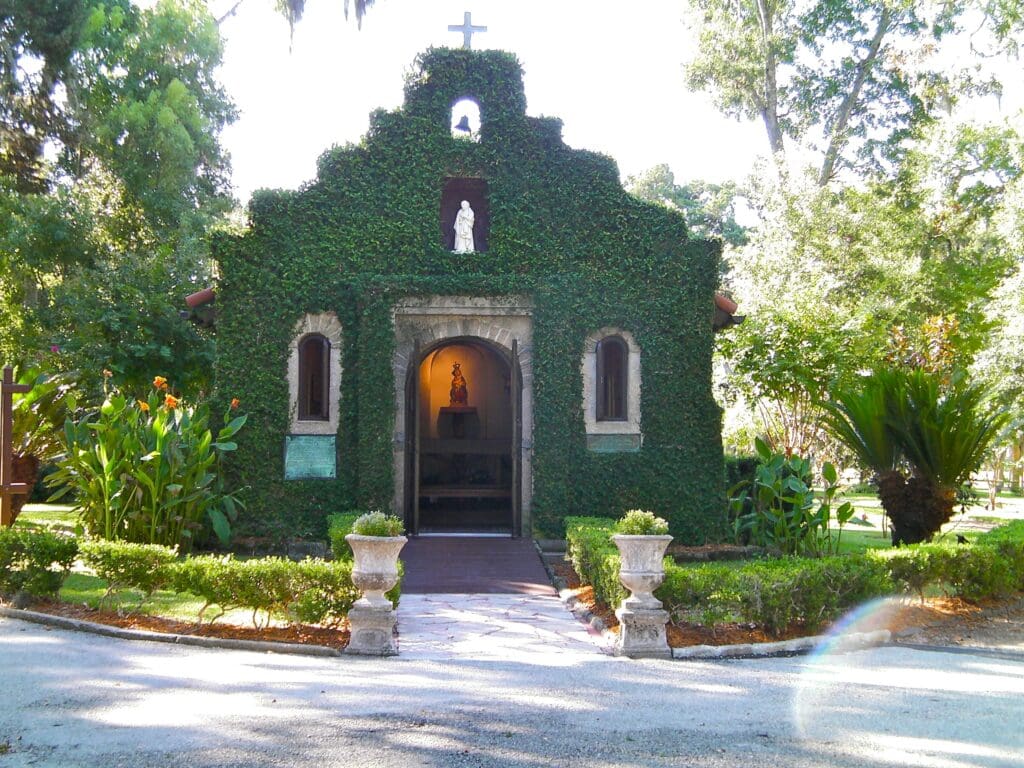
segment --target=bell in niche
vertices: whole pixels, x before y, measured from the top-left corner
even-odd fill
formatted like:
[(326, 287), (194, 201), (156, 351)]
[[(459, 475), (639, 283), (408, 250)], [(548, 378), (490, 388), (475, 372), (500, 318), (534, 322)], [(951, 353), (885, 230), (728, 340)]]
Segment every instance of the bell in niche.
[(454, 126), (454, 130), (459, 131), (465, 133), (471, 133), (471, 127), (469, 121), (468, 115), (463, 115), (460, 119), (458, 123)]
[(464, 406), (468, 405), (468, 390), (466, 380), (462, 373), (460, 363), (455, 362), (452, 371), (452, 383), (450, 391), (450, 406)]

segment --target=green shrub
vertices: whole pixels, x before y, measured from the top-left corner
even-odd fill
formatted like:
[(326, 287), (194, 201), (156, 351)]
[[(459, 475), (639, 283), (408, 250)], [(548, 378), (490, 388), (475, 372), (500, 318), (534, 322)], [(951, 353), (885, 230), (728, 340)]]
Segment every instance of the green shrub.
[(328, 516), (328, 535), (333, 556), (338, 560), (352, 559), (352, 550), (345, 538), (352, 531), (355, 520), (365, 513), (357, 511), (343, 513), (339, 513)]
[(11, 528), (0, 528), (0, 594), (8, 596), (21, 592), (37, 597), (54, 595), (58, 592), (78, 553), (78, 545), (75, 539), (56, 535), (45, 531), (18, 530)]
[(593, 587), (595, 598), (612, 606), (618, 605), (629, 594), (619, 581), (619, 570), (620, 564), (618, 550), (609, 538), (614, 532), (615, 521), (605, 518), (567, 517), (566, 522), (567, 556), (583, 583)]
[(308, 585), (289, 606), (289, 612), (298, 622), (317, 624), (321, 623), (336, 626), (345, 618), (359, 594), (352, 582), (352, 570), (353, 564), (351, 560), (341, 560), (330, 562), (308, 560), (298, 564), (303, 582)]
[(380, 537), (396, 537), (404, 534), (404, 523), (400, 518), (377, 511), (373, 511), (359, 516), (353, 523), (352, 532), (358, 535)]
[(967, 600), (974, 601), (991, 597), (1007, 597), (1016, 591), (1020, 583), (1017, 565), (1012, 558), (1007, 556), (1011, 552), (992, 546), (976, 546), (958, 547), (949, 554), (946, 578), (954, 594)]
[(223, 455), (236, 449), (233, 438), (246, 422), (246, 416), (233, 416), (234, 400), (224, 415), (224, 426), (213, 435), (208, 405), (190, 406), (168, 392), (166, 381), (158, 376), (146, 401), (130, 399), (113, 388), (98, 411), (77, 422), (68, 419), (64, 426), (65, 456), (58, 464), (58, 469), (47, 480), (56, 489), (55, 499), (72, 490), (85, 528), (93, 536), (105, 539), (177, 546), (188, 550), (205, 520), (224, 544), (230, 537), (230, 524), (242, 505), (236, 495), (224, 488), (220, 467)]
[(615, 532), (624, 535), (668, 535), (669, 526), (668, 522), (662, 518), (656, 517), (652, 512), (636, 509), (627, 511), (625, 515), (615, 523)]
[[(297, 562), (281, 558), (267, 558), (237, 560), (230, 556), (207, 556), (188, 557), (174, 565), (172, 583), (175, 590), (193, 593), (205, 601), (200, 617), (214, 604), (222, 610), (213, 621), (230, 608), (245, 608), (252, 611), (254, 626), (267, 623), (272, 616), (288, 617), (298, 621), (337, 625), (347, 614), (358, 593), (351, 580), (352, 560), (325, 561), (309, 559)], [(399, 583), (385, 595), (397, 605), (403, 570), (399, 562)]]
[(945, 580), (948, 571), (946, 556), (949, 548), (934, 545), (918, 545), (910, 547), (870, 550), (865, 552), (862, 556), (881, 562), (887, 570), (897, 591), (905, 593), (915, 593), (923, 600), (925, 591), (929, 586), (938, 584)]
[(655, 593), (675, 619), (699, 620), (707, 626), (733, 619), (753, 623), (776, 635), (795, 622), (801, 622), (812, 632), (864, 601), (892, 592), (892, 585), (883, 563), (850, 556), (825, 558), (787, 558), (750, 562), (737, 567), (714, 563), (691, 566), (667, 565), (665, 582)]
[(104, 599), (117, 589), (139, 589), (143, 594), (143, 602), (155, 591), (168, 585), (172, 578), (171, 565), (177, 561), (178, 554), (175, 549), (159, 545), (97, 540), (83, 542), (80, 546), (82, 561), (107, 583), (107, 590)]
[(892, 583), (885, 568), (878, 563), (859, 556), (843, 556), (823, 558), (789, 558), (749, 563), (739, 570), (739, 575), (744, 620), (757, 623), (773, 634), (780, 633), (793, 622), (802, 622), (809, 631), (815, 631), (863, 602), (893, 592)]
[(1005, 542), (1017, 543), (1024, 544), (1024, 520), (1016, 520), (996, 527), (978, 536), (976, 542), (979, 544), (995, 544)]
[(740, 584), (735, 568), (719, 563), (709, 563), (691, 567), (677, 566), (673, 564), (666, 567), (665, 580), (655, 593), (672, 616), (673, 621), (696, 621), (708, 626), (740, 618), (743, 606), (740, 591)]
[(210, 620), (214, 621), (236, 605), (236, 597), (229, 580), (221, 577), (226, 563), (233, 560), (233, 556), (202, 555), (188, 557), (176, 563), (172, 570), (170, 587), (177, 592), (187, 592), (200, 598), (205, 602), (199, 612), (199, 620), (202, 621), (207, 610), (214, 605), (220, 607), (220, 612)]
[[(681, 566), (666, 560), (664, 583), (654, 592), (675, 620), (700, 621), (707, 625), (736, 620), (754, 623), (776, 635), (798, 621), (812, 632), (864, 602), (883, 595), (904, 592), (922, 595), (930, 587), (944, 587), (949, 593), (970, 600), (1005, 595), (1024, 588), (1024, 543), (996, 538), (998, 543), (965, 547), (929, 544), (886, 550), (872, 550), (859, 554), (813, 558), (791, 557), (752, 561), (739, 564), (710, 563)], [(568, 556), (584, 584), (592, 585), (596, 599), (615, 607), (627, 594), (618, 582), (619, 556), (609, 537), (613, 527), (612, 521), (601, 518), (574, 517), (566, 519)]]
[(175, 586), (180, 590), (188, 591), (205, 600), (201, 615), (212, 605), (216, 604), (224, 611), (233, 608), (244, 608), (252, 611), (252, 622), (255, 627), (265, 626), (273, 615), (285, 615), (290, 604), (295, 601), (307, 586), (300, 577), (300, 565), (282, 557), (272, 557), (237, 560), (231, 556), (201, 556), (185, 560), (176, 566)]

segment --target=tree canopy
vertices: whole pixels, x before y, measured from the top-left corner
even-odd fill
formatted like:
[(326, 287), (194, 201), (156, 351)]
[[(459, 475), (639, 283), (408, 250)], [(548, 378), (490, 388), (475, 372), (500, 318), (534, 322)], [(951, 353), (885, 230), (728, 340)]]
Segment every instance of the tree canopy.
[[(0, 330), (0, 354), (11, 358), (17, 349), (54, 350), (54, 366), (132, 371), (179, 364), (171, 349), (209, 345), (176, 315), (183, 296), (210, 278), (205, 233), (231, 209), (227, 158), (218, 140), (221, 129), (235, 118), (234, 107), (215, 77), (223, 53), (218, 28), (201, 0), (160, 0), (145, 10), (126, 0), (43, 0), (37, 3), (0, 0), (0, 86), (3, 90), (0, 131), (0, 316), (11, 323)], [(132, 340), (158, 336), (164, 340), (145, 352)], [(145, 297), (134, 303), (117, 294), (130, 285)], [(89, 345), (78, 344), (85, 327), (94, 338)]]

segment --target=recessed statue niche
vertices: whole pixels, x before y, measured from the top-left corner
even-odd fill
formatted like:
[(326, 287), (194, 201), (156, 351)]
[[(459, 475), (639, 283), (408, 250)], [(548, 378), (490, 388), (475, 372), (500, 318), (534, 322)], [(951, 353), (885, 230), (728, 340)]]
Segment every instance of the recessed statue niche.
[(446, 179), (441, 199), (440, 220), (441, 225), (442, 243), (446, 250), (456, 254), (464, 254), (486, 251), (489, 231), (489, 207), (487, 199), (487, 182), (480, 178), (453, 178)]

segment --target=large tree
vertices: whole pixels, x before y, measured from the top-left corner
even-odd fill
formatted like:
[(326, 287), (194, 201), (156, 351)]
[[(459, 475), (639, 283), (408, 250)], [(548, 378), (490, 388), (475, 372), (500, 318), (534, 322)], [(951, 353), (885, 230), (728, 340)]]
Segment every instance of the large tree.
[[(206, 255), (204, 233), (232, 207), (227, 184), (228, 162), (219, 142), (220, 129), (234, 118), (233, 106), (214, 76), (222, 55), (218, 28), (201, 0), (160, 0), (144, 10), (125, 0), (46, 0), (35, 4), (0, 0), (0, 44), (5, 52), (1, 84), (5, 91), (0, 138), (0, 313), (13, 324), (0, 329), (0, 353), (55, 347), (59, 356), (50, 362), (68, 367), (134, 370), (167, 365), (165, 349), (177, 344), (154, 345), (146, 360), (123, 360), (133, 337), (180, 336), (183, 342), (201, 346), (209, 344), (186, 325), (168, 323), (169, 293), (182, 296), (209, 279), (211, 266)], [(138, 290), (153, 292), (149, 315), (114, 290), (109, 281), (133, 276), (138, 276)], [(85, 326), (106, 330), (92, 345), (77, 345), (72, 341)]]
[(771, 153), (782, 156), (790, 139), (818, 153), (817, 183), (826, 185), (844, 167), (859, 169), (889, 166), (921, 124), (952, 108), (964, 95), (998, 87), (992, 79), (967, 66), (948, 67), (936, 53), (946, 37), (966, 33), (962, 25), (978, 19), (987, 33), (986, 41), (996, 45), (1010, 45), (1020, 27), (1020, 9), (999, 0), (956, 3), (907, 0), (688, 0), (699, 41), (697, 52), (686, 68), (691, 87), (709, 92), (724, 114), (763, 121)]
[(660, 164), (626, 179), (625, 186), (630, 193), (642, 199), (675, 208), (685, 215), (690, 230), (695, 236), (705, 238), (712, 237), (719, 238), (732, 247), (747, 243), (747, 229), (736, 221), (737, 200), (743, 196), (736, 183), (728, 182), (721, 184), (697, 180), (681, 185), (676, 184), (674, 175), (667, 164)]
[[(733, 372), (728, 383), (760, 414), (763, 433), (778, 450), (823, 452), (816, 405), (830, 387), (847, 382), (857, 371), (875, 368), (887, 359), (894, 335), (911, 348), (925, 348), (935, 337), (927, 329), (947, 326), (953, 367), (968, 367), (978, 352), (998, 343), (1000, 365), (1012, 365), (1015, 353), (1012, 337), (1005, 337), (1003, 325), (1012, 314), (1016, 294), (1001, 285), (1015, 273), (1024, 254), (1018, 228), (1019, 191), (1024, 170), (1024, 139), (1008, 125), (936, 124), (924, 131), (913, 149), (907, 152), (895, 179), (874, 179), (857, 186), (818, 186), (816, 176), (792, 173), (782, 182), (769, 171), (753, 178), (748, 198), (760, 219), (747, 246), (727, 251), (731, 267), (725, 278), (748, 320), (719, 338), (719, 347)], [(1002, 381), (1009, 397), (1012, 378)]]

